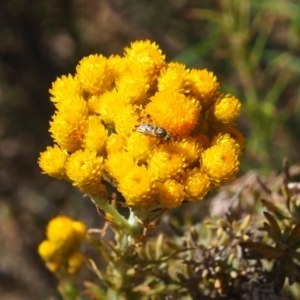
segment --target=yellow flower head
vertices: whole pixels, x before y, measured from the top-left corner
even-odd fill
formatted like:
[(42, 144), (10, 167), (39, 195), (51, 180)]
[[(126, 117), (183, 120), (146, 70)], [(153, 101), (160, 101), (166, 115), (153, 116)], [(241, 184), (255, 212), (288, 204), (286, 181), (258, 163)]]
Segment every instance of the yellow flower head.
[(145, 166), (134, 166), (121, 178), (118, 187), (118, 189), (122, 194), (125, 198), (128, 205), (131, 206), (135, 206), (146, 207), (150, 206), (153, 202), (153, 196), (156, 192), (155, 185), (150, 172), (146, 168)]
[(79, 63), (76, 68), (78, 78), (84, 90), (91, 94), (101, 94), (110, 89), (112, 86), (114, 80), (112, 72), (109, 67), (107, 60), (108, 59), (101, 55), (92, 55), (83, 58)]
[(82, 88), (79, 81), (77, 77), (73, 77), (73, 76), (69, 74), (68, 76), (63, 75), (61, 78), (57, 78), (55, 82), (53, 82), (52, 87), (49, 91), (52, 96), (50, 98), (51, 101), (58, 104), (63, 101), (67, 98), (77, 97), (82, 95)]
[(92, 191), (96, 191), (100, 186), (100, 182), (102, 178), (103, 172), (103, 157), (97, 156), (97, 152), (92, 150), (79, 150), (71, 154), (66, 164), (66, 173), (69, 179), (72, 181), (73, 185), (79, 187), (83, 191), (87, 193), (92, 193)]
[(49, 241), (53, 243), (53, 244), (56, 249), (61, 248), (63, 248), (68, 249), (73, 246), (74, 236), (73, 223), (71, 219), (67, 217), (63, 216), (58, 216), (50, 221), (47, 227), (47, 237)]
[(190, 87), (190, 94), (200, 101), (202, 107), (205, 109), (211, 104), (215, 102), (216, 98), (218, 95), (220, 86), (218, 82), (216, 77), (213, 73), (206, 70), (206, 69), (202, 70), (192, 69), (187, 77), (189, 81)]
[(196, 168), (194, 169), (189, 169), (185, 172), (184, 177), (184, 182), (183, 182), (185, 189), (185, 199), (189, 201), (198, 201), (204, 198), (204, 197), (208, 192), (210, 188), (210, 180), (206, 173), (201, 169)]
[(115, 117), (119, 114), (118, 111), (120, 106), (124, 106), (130, 102), (130, 99), (118, 92), (116, 92), (118, 91), (114, 89), (105, 93), (100, 96), (96, 95), (92, 96), (88, 101), (88, 106), (91, 112), (94, 113), (99, 114), (104, 122), (105, 123), (111, 126), (113, 126), (115, 121)]
[(41, 257), (44, 261), (48, 261), (53, 259), (57, 252), (57, 248), (55, 244), (49, 240), (44, 240), (38, 247), (38, 252)]
[(118, 55), (111, 55), (108, 59), (108, 67), (111, 71), (112, 76), (113, 78), (117, 78), (126, 71), (127, 67), (127, 60), (122, 57)]
[(241, 132), (236, 129), (232, 126), (227, 126), (229, 125), (222, 127), (221, 132), (224, 134), (229, 134), (231, 138), (233, 138), (235, 141), (239, 146), (240, 151), (239, 152), (240, 156), (242, 153), (243, 148), (244, 150), (245, 144), (245, 139)]
[(155, 146), (159, 143), (158, 139), (152, 136), (146, 135), (139, 132), (132, 132), (128, 137), (125, 149), (131, 154), (136, 161), (140, 162), (144, 162), (147, 160)]
[(233, 138), (232, 138), (230, 134), (226, 133), (226, 134), (221, 133), (219, 134), (213, 138), (212, 143), (211, 141), (211, 146), (218, 145), (226, 145), (226, 144), (231, 146), (237, 154), (240, 154), (241, 152), (240, 144)]
[(116, 88), (119, 93), (129, 99), (131, 104), (141, 104), (145, 102), (146, 102), (148, 94), (147, 93), (149, 89), (150, 86), (147, 80), (147, 78), (142, 71), (137, 68), (136, 69), (132, 69), (127, 71), (120, 75), (116, 81)]
[(50, 176), (60, 179), (66, 178), (65, 173), (65, 164), (67, 160), (68, 156), (66, 152), (56, 145), (53, 146), (55, 147), (47, 147), (47, 151), (40, 153), (39, 162), (38, 160), (39, 165), (43, 171), (43, 173), (47, 174)]
[(214, 104), (211, 109), (211, 112), (214, 117), (219, 121), (225, 124), (227, 123), (231, 123), (236, 119), (240, 112), (241, 106), (241, 104), (238, 99), (231, 95), (223, 95), (218, 98), (218, 99)]
[(129, 60), (128, 64), (134, 64), (132, 65), (138, 64), (138, 66), (144, 73), (147, 77), (150, 84), (154, 83), (161, 69), (165, 64), (165, 56), (156, 44), (152, 43), (148, 40), (144, 41), (138, 41), (131, 43), (130, 47), (125, 49), (125, 58)]
[(95, 115), (90, 115), (87, 121), (87, 129), (84, 136), (82, 146), (87, 149), (94, 150), (98, 153), (102, 153), (104, 150), (108, 134), (107, 130), (102, 123), (102, 122), (101, 118)]
[(201, 109), (200, 102), (192, 98), (189, 98), (182, 94), (172, 91), (161, 91), (163, 92), (158, 92), (151, 98), (151, 102), (145, 108), (147, 113), (149, 114), (157, 121), (158, 125), (170, 132), (172, 136), (184, 136), (189, 134), (193, 129), (196, 125), (198, 121)]
[(178, 153), (173, 150), (171, 146), (161, 145), (153, 150), (148, 161), (148, 167), (151, 174), (154, 179), (159, 180), (164, 180), (172, 178), (177, 178), (183, 171), (187, 164), (182, 156)]
[(201, 159), (203, 169), (215, 186), (225, 183), (232, 179), (235, 175), (239, 169), (240, 163), (238, 159), (238, 155), (236, 151), (236, 147), (231, 143), (220, 143), (222, 144), (217, 144), (209, 148), (202, 153), (202, 161)]
[(167, 180), (162, 184), (158, 187), (159, 195), (159, 201), (162, 207), (171, 208), (181, 205), (185, 195), (184, 192), (184, 186), (175, 180)]
[[(46, 235), (47, 235), (47, 240), (45, 240), (40, 244), (38, 248), (38, 252), (42, 259), (46, 262), (46, 266), (53, 272), (61, 270), (63, 273), (66, 268), (68, 273), (71, 266), (73, 273), (78, 270), (84, 260), (78, 256), (82, 255), (77, 251), (85, 237), (86, 229), (85, 225), (81, 222), (73, 220), (65, 216), (59, 216), (54, 218), (48, 223)], [(75, 252), (77, 254), (74, 256)]]
[(72, 152), (77, 150), (81, 148), (82, 143), (87, 127), (87, 116), (85, 115), (82, 116), (78, 115), (71, 115), (66, 112), (64, 113), (58, 113), (53, 116), (53, 120), (50, 124), (50, 129), (51, 135), (56, 143), (63, 149), (67, 151)]
[(199, 160), (200, 159), (200, 155), (203, 150), (203, 144), (195, 137), (187, 136), (189, 137), (187, 137), (175, 142), (172, 146), (173, 148), (176, 152), (181, 154), (185, 161), (186, 162), (190, 165)]
[(185, 68), (185, 65), (176, 62), (172, 62), (162, 69), (158, 79), (158, 89), (159, 91), (163, 91), (167, 90), (168, 91), (172, 90), (172, 91), (181, 93), (185, 93), (189, 92), (189, 88), (187, 79), (187, 75), (188, 73)]
[[(178, 206), (184, 201), (194, 201), (202, 199), (210, 189), (224, 183), (233, 178), (239, 168), (239, 157), (245, 144), (243, 136), (234, 127), (234, 122), (240, 111), (240, 103), (234, 96), (220, 94), (220, 86), (215, 75), (207, 70), (187, 69), (185, 65), (175, 62), (167, 63), (161, 50), (156, 43), (146, 40), (133, 42), (129, 47), (125, 48), (123, 56), (113, 55), (107, 58), (100, 54), (91, 55), (82, 59), (76, 67), (76, 74), (57, 78), (50, 89), (51, 99), (56, 108), (49, 130), (56, 146), (47, 148), (40, 156), (39, 164), (43, 172), (55, 177), (70, 181), (83, 192), (93, 196), (106, 193), (106, 187), (101, 183), (102, 179), (115, 186), (123, 195), (127, 204), (133, 208), (134, 213), (139, 214), (148, 220), (168, 208)], [(57, 260), (49, 262), (48, 266), (52, 269), (59, 268), (61, 262)]]
[(138, 121), (138, 117), (135, 113), (135, 109), (132, 105), (128, 104), (126, 106), (126, 104), (118, 107), (118, 115), (117, 113), (114, 119), (115, 127), (115, 131), (120, 134), (129, 134), (134, 130), (136, 126)]

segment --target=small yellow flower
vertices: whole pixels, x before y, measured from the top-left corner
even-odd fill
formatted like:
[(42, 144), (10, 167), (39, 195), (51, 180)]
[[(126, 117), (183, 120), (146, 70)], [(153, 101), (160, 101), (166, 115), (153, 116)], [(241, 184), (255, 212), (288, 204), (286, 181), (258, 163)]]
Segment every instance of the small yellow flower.
[(165, 56), (156, 44), (152, 43), (148, 40), (144, 41), (138, 41), (131, 43), (130, 47), (125, 49), (125, 58), (129, 61), (128, 64), (138, 65), (147, 77), (150, 84), (153, 84), (156, 80), (159, 73), (161, 69), (165, 64)]
[(153, 196), (156, 191), (155, 188), (155, 184), (150, 173), (145, 166), (134, 166), (121, 178), (119, 182), (118, 189), (122, 194), (126, 200), (126, 203), (130, 206), (146, 207), (150, 206), (153, 202)]
[(136, 161), (141, 162), (145, 162), (148, 158), (154, 148), (159, 142), (159, 140), (155, 137), (143, 134), (139, 132), (132, 132), (128, 137), (125, 149), (132, 154), (132, 155)]
[(213, 73), (206, 70), (206, 69), (202, 70), (192, 69), (187, 77), (189, 81), (190, 85), (190, 94), (200, 101), (202, 107), (205, 109), (211, 104), (214, 103), (219, 92), (220, 85), (219, 84), (216, 77)]
[(91, 97), (88, 101), (88, 105), (90, 110), (100, 115), (102, 120), (107, 124), (111, 126), (114, 126), (115, 118), (119, 113), (119, 108), (129, 103), (130, 99), (124, 96), (120, 93), (114, 89), (112, 90), (107, 92), (100, 96), (95, 96)]
[(112, 72), (109, 67), (107, 60), (108, 59), (101, 55), (92, 55), (83, 58), (79, 63), (76, 68), (78, 78), (81, 84), (85, 91), (89, 92), (91, 94), (101, 94), (108, 90), (112, 87), (113, 81), (114, 80)]
[(82, 146), (83, 144), (83, 147), (90, 150), (94, 150), (98, 153), (99, 153), (103, 152), (108, 134), (108, 133), (101, 121), (101, 118), (97, 116), (93, 115), (92, 115), (88, 117), (87, 125), (87, 129), (84, 136)]
[(162, 206), (167, 208), (171, 208), (176, 207), (182, 204), (182, 202), (184, 199), (184, 186), (175, 180), (168, 180), (161, 184), (158, 189), (159, 193), (159, 201)]
[(52, 259), (53, 259), (57, 252), (57, 248), (55, 244), (49, 240), (45, 240), (40, 244), (39, 244), (38, 248), (38, 252), (41, 257), (44, 261), (48, 261)]
[(216, 187), (217, 186), (227, 182), (233, 178), (239, 169), (240, 161), (239, 163), (238, 156), (235, 146), (230, 143), (226, 143), (224, 144), (217, 144), (209, 148), (202, 153), (202, 166), (205, 172), (209, 177)]
[(185, 68), (185, 65), (176, 62), (172, 62), (162, 69), (158, 79), (158, 89), (159, 91), (170, 90), (181, 93), (185, 93), (189, 92), (189, 88), (187, 79), (187, 75), (188, 73)]
[(43, 241), (38, 248), (38, 252), (42, 259), (46, 262), (46, 266), (53, 272), (60, 272), (60, 276), (65, 271), (69, 274), (74, 274), (83, 263), (83, 257), (77, 250), (80, 246), (85, 236), (86, 228), (83, 222), (75, 221), (65, 216), (59, 216), (53, 219), (48, 223), (46, 235), (48, 239)]
[(50, 221), (48, 224), (47, 229), (47, 237), (49, 241), (53, 243), (53, 244), (56, 249), (61, 248), (68, 249), (72, 247), (74, 235), (74, 233), (72, 221), (70, 218), (63, 216), (58, 216)]
[[(114, 78), (118, 78), (119, 76), (120, 75), (124, 73), (128, 67), (127, 60), (122, 57), (118, 55), (111, 55), (108, 59), (107, 64), (108, 62), (108, 66), (111, 71), (113, 79)], [(130, 69), (130, 66), (129, 67)]]
[(241, 155), (243, 150), (245, 146), (245, 139), (241, 132), (236, 129), (232, 126), (227, 125), (227, 126), (222, 127), (221, 132), (224, 134), (229, 134), (231, 138), (233, 138), (239, 146), (240, 150), (239, 154)]
[(133, 157), (131, 153), (123, 151), (124, 152), (113, 152), (109, 154), (105, 162), (105, 169), (106, 171), (113, 180), (117, 181), (121, 180), (130, 169), (135, 166)]
[(188, 98), (184, 95), (173, 91), (161, 91), (163, 92), (158, 92), (151, 98), (151, 102), (145, 108), (147, 113), (148, 113), (157, 121), (158, 125), (162, 127), (166, 130), (171, 133), (172, 136), (184, 136), (189, 134), (193, 129), (196, 125), (198, 121), (201, 109), (200, 102), (192, 98)]
[(161, 145), (153, 150), (148, 161), (148, 166), (149, 170), (153, 177), (157, 180), (163, 180), (173, 178), (177, 178), (183, 171), (187, 164), (182, 156), (174, 151), (171, 146)]
[(226, 133), (226, 134), (221, 133), (219, 134), (213, 138), (212, 143), (211, 141), (211, 146), (218, 145), (225, 145), (227, 144), (231, 146), (238, 155), (242, 152), (241, 151), (240, 144), (233, 138), (232, 138), (230, 134)]
[(203, 150), (203, 146), (201, 142), (196, 139), (198, 138), (188, 136), (180, 140), (175, 142), (172, 146), (174, 150), (178, 153), (180, 153), (185, 160), (189, 165), (192, 164), (200, 159), (200, 155)]
[(218, 99), (214, 104), (211, 109), (211, 111), (213, 115), (216, 119), (217, 120), (225, 124), (227, 123), (231, 123), (236, 119), (240, 112), (241, 106), (241, 104), (237, 98), (231, 95), (223, 95), (218, 98)]
[(196, 168), (192, 170), (188, 169), (185, 173), (184, 176), (184, 180), (183, 184), (185, 189), (185, 199), (189, 201), (198, 201), (203, 199), (210, 189), (210, 180), (208, 176), (200, 169)]
[(52, 87), (49, 91), (52, 96), (50, 98), (51, 101), (58, 104), (63, 101), (67, 98), (75, 96), (77, 97), (82, 95), (82, 88), (79, 82), (77, 77), (73, 77), (73, 76), (69, 74), (68, 76), (63, 75), (61, 78), (57, 78), (55, 82), (53, 82)]
[(43, 173), (47, 174), (52, 177), (54, 177), (60, 179), (66, 178), (65, 173), (65, 164), (67, 160), (68, 156), (66, 152), (56, 145), (53, 146), (55, 147), (47, 147), (47, 151), (40, 153), (39, 161), (38, 162), (40, 167), (43, 171)]
[(148, 94), (147, 93), (149, 89), (150, 85), (147, 81), (147, 77), (138, 69), (132, 69), (129, 71), (125, 72), (118, 77), (115, 84), (116, 84), (116, 88), (119, 93), (125, 97), (129, 99), (131, 104), (141, 104), (145, 102), (146, 102)]
[(135, 128), (138, 122), (138, 117), (135, 113), (135, 109), (132, 105), (128, 104), (126, 105), (122, 105), (117, 108), (118, 112), (115, 116), (114, 119), (115, 127), (115, 131), (119, 134), (130, 134)]
[(64, 149), (70, 152), (73, 152), (81, 148), (82, 143), (87, 127), (87, 116), (73, 115), (67, 113), (58, 113), (53, 116), (53, 120), (50, 124), (50, 129), (51, 135), (56, 143)]
[(83, 98), (83, 97), (76, 95), (70, 96), (72, 95), (68, 95), (61, 101), (56, 104), (57, 110), (58, 108), (59, 113), (63, 113), (66, 117), (67, 120), (71, 122), (79, 116), (85, 116), (85, 118), (88, 114), (88, 107), (87, 103)]
[(70, 180), (72, 181), (73, 185), (78, 187), (82, 190), (88, 193), (90, 191), (97, 190), (99, 187), (103, 172), (103, 158), (97, 155), (96, 151), (89, 150), (79, 150), (72, 154), (69, 158), (66, 164), (66, 173)]

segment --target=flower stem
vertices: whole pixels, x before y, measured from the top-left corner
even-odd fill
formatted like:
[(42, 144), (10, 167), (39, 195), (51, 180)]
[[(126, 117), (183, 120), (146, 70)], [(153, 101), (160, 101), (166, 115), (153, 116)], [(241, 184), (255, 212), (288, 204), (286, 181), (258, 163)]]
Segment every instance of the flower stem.
[(132, 220), (129, 222), (110, 204), (108, 200), (97, 195), (98, 196), (93, 196), (89, 195), (89, 196), (94, 204), (99, 208), (112, 216), (117, 224), (127, 231), (126, 232), (132, 236), (136, 235), (137, 231), (137, 226), (138, 226), (137, 222), (132, 222)]

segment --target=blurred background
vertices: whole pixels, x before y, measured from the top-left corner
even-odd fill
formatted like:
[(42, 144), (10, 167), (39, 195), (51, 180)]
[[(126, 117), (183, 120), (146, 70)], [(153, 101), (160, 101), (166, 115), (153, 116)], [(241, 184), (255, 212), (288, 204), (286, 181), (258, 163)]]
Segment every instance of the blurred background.
[(76, 65), (83, 56), (98, 53), (108, 56), (112, 54), (122, 54), (124, 47), (136, 40), (149, 39), (158, 43), (169, 61), (178, 61), (195, 68), (206, 68), (214, 72), (220, 81), (224, 93), (229, 92), (237, 96), (243, 104), (243, 111), (237, 126), (247, 138), (247, 145), (242, 163), (241, 174), (255, 169), (265, 176), (281, 170), (282, 158), (287, 157), (292, 165), (300, 160), (300, 88), (299, 84), (300, 64), (300, 2), (296, 0), (201, 0), (151, 0), (47, 0), (41, 1), (19, 0), (9, 0), (1, 2), (0, 23), (0, 298), (5, 300), (48, 299), (60, 299), (55, 289), (57, 283), (37, 255), (37, 246), (44, 238), (45, 227), (50, 218), (62, 214), (81, 220), (89, 227), (99, 227), (102, 221), (90, 201), (65, 182), (56, 180), (42, 174), (37, 164), (39, 153), (52, 143), (48, 130), (50, 119), (55, 107), (50, 103), (48, 91), (56, 77), (69, 73), (74, 74)]

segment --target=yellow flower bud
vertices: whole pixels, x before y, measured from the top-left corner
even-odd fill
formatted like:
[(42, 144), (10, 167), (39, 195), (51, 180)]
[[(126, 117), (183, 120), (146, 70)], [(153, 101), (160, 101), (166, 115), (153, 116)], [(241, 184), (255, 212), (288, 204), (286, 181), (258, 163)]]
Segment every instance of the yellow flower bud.
[(57, 248), (55, 244), (49, 240), (44, 240), (38, 247), (38, 252), (41, 257), (44, 261), (49, 261), (54, 257), (57, 252)]
[(68, 248), (72, 245), (74, 232), (73, 228), (72, 221), (70, 218), (63, 216), (58, 216), (50, 221), (47, 227), (47, 237), (49, 241), (53, 244), (55, 248)]
[(217, 144), (209, 148), (202, 153), (202, 165), (203, 169), (213, 183), (217, 186), (226, 182), (232, 179), (239, 169), (240, 163), (238, 159), (238, 154), (236, 153), (236, 149), (234, 145), (230, 143), (224, 144)]
[(83, 138), (85, 134), (87, 126), (86, 115), (72, 115), (71, 110), (70, 113), (64, 112), (66, 113), (59, 113), (53, 116), (53, 120), (50, 124), (50, 128), (49, 130), (52, 134), (54, 140), (61, 148), (66, 150), (70, 152), (73, 152), (81, 148)]
[(94, 150), (98, 153), (102, 153), (104, 150), (105, 145), (108, 134), (108, 133), (101, 121), (101, 118), (97, 116), (93, 115), (89, 117), (87, 123), (87, 129), (84, 136), (82, 146), (83, 144), (83, 147), (90, 150)]
[(79, 63), (76, 68), (78, 78), (85, 91), (89, 92), (91, 94), (101, 94), (108, 90), (112, 85), (114, 80), (112, 71), (111, 71), (107, 62), (107, 58), (101, 55), (91, 55), (82, 59)]
[(196, 168), (192, 170), (188, 169), (186, 172), (185, 171), (183, 184), (185, 189), (185, 199), (189, 201), (198, 201), (203, 199), (204, 197), (208, 192), (210, 188), (210, 180), (208, 176), (200, 169)]
[(69, 178), (72, 182), (74, 186), (78, 186), (78, 187), (88, 193), (87, 189), (89, 188), (93, 189), (98, 186), (102, 178), (103, 170), (103, 158), (97, 155), (96, 151), (86, 150), (78, 150), (70, 156), (66, 164), (66, 173)]
[(155, 184), (150, 173), (145, 166), (134, 166), (125, 174), (123, 178), (121, 178), (119, 182), (118, 189), (122, 194), (126, 200), (127, 204), (130, 206), (135, 206), (146, 207), (150, 205), (153, 200), (153, 196), (156, 191), (155, 188)]
[(152, 43), (148, 40), (144, 41), (138, 41), (131, 43), (130, 47), (125, 48), (125, 59), (129, 60), (128, 64), (138, 64), (141, 69), (147, 77), (150, 84), (153, 84), (156, 80), (159, 73), (161, 69), (165, 64), (165, 56), (156, 44)]
[(182, 137), (189, 134), (194, 128), (198, 122), (201, 109), (200, 102), (192, 98), (189, 98), (182, 94), (172, 91), (167, 90), (167, 91), (158, 92), (151, 98), (151, 102), (146, 106), (145, 110), (149, 114), (157, 121), (158, 125), (162, 127), (169, 132), (175, 137), (178, 136)]
[(200, 101), (202, 107), (203, 107), (204, 111), (210, 104), (214, 103), (217, 98), (219, 91), (220, 86), (218, 82), (216, 77), (213, 73), (206, 70), (206, 69), (202, 70), (192, 69), (186, 78), (189, 80), (190, 88), (190, 94)]
[(67, 153), (56, 145), (53, 146), (55, 147), (47, 147), (46, 151), (41, 153), (38, 161), (39, 165), (43, 171), (43, 173), (49, 174), (48, 175), (59, 179), (66, 178), (65, 171), (65, 164), (67, 160), (68, 156)]
[(185, 93), (189, 92), (189, 88), (187, 78), (188, 71), (185, 69), (185, 65), (175, 62), (171, 62), (164, 68), (162, 70), (158, 79), (158, 90), (160, 91), (171, 90), (175, 92), (181, 93)]
[(223, 95), (218, 98), (218, 99), (214, 104), (211, 110), (214, 117), (219, 121), (223, 123), (231, 123), (236, 119), (240, 112), (241, 106), (241, 104), (237, 98), (231, 95)]
[(168, 180), (161, 184), (158, 189), (159, 193), (159, 201), (162, 207), (171, 208), (179, 206), (182, 202), (184, 198), (184, 186), (175, 180)]
[(145, 162), (148, 158), (154, 148), (159, 142), (159, 140), (155, 137), (143, 134), (139, 132), (132, 132), (128, 137), (125, 149), (132, 155), (135, 160), (141, 162)]
[(153, 177), (157, 180), (163, 180), (173, 178), (175, 178), (182, 173), (184, 168), (185, 168), (186, 164), (183, 157), (178, 153), (174, 152), (171, 147), (169, 147), (162, 145), (153, 150), (148, 161), (148, 168)]
[(61, 78), (57, 78), (55, 82), (53, 82), (52, 87), (49, 91), (51, 95), (50, 100), (56, 104), (56, 105), (62, 102), (66, 99), (70, 97), (77, 97), (82, 95), (82, 88), (79, 81), (77, 77), (73, 77), (73, 76), (69, 74), (68, 76), (63, 75)]

